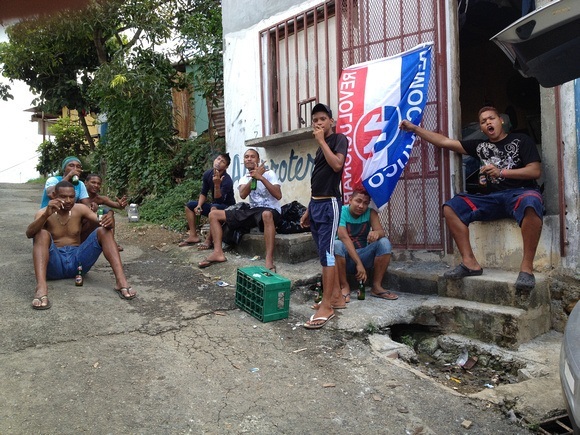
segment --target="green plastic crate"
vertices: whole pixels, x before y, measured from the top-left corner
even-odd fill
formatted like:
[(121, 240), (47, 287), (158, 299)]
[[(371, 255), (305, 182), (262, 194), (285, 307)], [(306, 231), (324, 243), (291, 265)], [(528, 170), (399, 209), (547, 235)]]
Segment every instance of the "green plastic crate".
[(275, 273), (264, 267), (246, 267), (237, 269), (237, 276), (235, 302), (236, 306), (245, 311), (264, 323), (287, 318), (289, 313), (290, 293), (290, 287), (291, 283), (289, 279)]

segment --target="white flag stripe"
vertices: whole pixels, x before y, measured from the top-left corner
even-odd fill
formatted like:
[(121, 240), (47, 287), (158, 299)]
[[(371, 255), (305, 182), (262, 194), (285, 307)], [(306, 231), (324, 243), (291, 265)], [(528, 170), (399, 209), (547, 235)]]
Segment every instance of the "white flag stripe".
[(388, 60), (382, 63), (377, 63), (368, 69), (365, 94), (365, 103), (364, 110), (367, 112), (377, 107), (386, 106), (396, 106), (399, 102), (401, 98), (400, 79), (402, 64), (402, 59), (399, 57)]

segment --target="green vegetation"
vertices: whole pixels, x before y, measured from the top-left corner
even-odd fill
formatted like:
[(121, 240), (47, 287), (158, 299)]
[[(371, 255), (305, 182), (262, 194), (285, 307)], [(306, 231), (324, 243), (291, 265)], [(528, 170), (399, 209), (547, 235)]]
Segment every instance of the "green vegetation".
[[(39, 162), (36, 168), (39, 173), (44, 174), (51, 174), (61, 171), (61, 164), (64, 158), (71, 155), (80, 156), (87, 156), (89, 152), (87, 144), (84, 138), (84, 132), (79, 124), (71, 121), (68, 117), (58, 119), (56, 123), (50, 128), (51, 132), (54, 136), (54, 141), (45, 141), (39, 146), (38, 151), (40, 153)], [(83, 166), (86, 167), (87, 163), (83, 160)]]
[(189, 200), (198, 196), (201, 188), (201, 180), (188, 179), (173, 189), (162, 196), (155, 196), (147, 197), (140, 209), (140, 216), (143, 220), (154, 223), (162, 224), (168, 228), (177, 231), (182, 231), (186, 229), (186, 224), (184, 210), (184, 206)]
[(416, 339), (410, 335), (403, 335), (401, 338), (401, 343), (402, 343), (409, 347), (414, 348), (417, 343)]
[[(132, 201), (142, 205), (144, 219), (174, 227), (179, 227), (176, 216), (183, 222), (183, 203), (200, 193), (196, 184), (216, 153), (224, 149), (223, 141), (217, 141), (210, 125), (208, 135), (194, 141), (185, 141), (174, 136), (172, 90), (195, 89), (207, 99), (209, 113), (223, 93), (221, 3), (217, 0), (90, 0), (87, 7), (79, 11), (62, 10), (49, 16), (32, 16), (7, 27), (8, 42), (0, 44), (0, 70), (3, 76), (24, 81), (38, 97), (33, 103), (46, 112), (59, 113), (64, 106), (79, 113), (79, 124), (75, 126), (63, 124), (60, 137), (40, 145), (41, 158), (37, 169), (46, 174), (56, 172), (63, 157), (71, 153), (81, 158), (86, 169), (103, 174), (106, 194), (126, 194)], [(95, 142), (90, 135), (85, 117), (89, 114), (106, 114), (108, 128), (106, 136)], [(179, 74), (173, 66), (175, 58), (193, 66), (194, 76)], [(11, 99), (9, 86), (1, 86), (0, 99)], [(173, 47), (171, 51), (163, 52), (156, 49), (162, 44)], [(79, 143), (80, 131), (85, 135)]]
[(368, 334), (375, 334), (379, 332), (380, 330), (380, 329), (375, 323), (371, 321), (365, 326), (364, 331)]
[(216, 154), (225, 148), (225, 143), (222, 138), (217, 141), (218, 150), (213, 149), (206, 134), (196, 139), (187, 141), (180, 147), (180, 151), (176, 156), (172, 166), (177, 167), (179, 162), (182, 169), (180, 173), (184, 178), (182, 182), (162, 194), (152, 194), (143, 198), (140, 215), (143, 220), (153, 223), (162, 224), (168, 228), (177, 231), (182, 231), (187, 229), (184, 213), (184, 205), (191, 199), (197, 199), (201, 189), (201, 179), (204, 171), (210, 168)]

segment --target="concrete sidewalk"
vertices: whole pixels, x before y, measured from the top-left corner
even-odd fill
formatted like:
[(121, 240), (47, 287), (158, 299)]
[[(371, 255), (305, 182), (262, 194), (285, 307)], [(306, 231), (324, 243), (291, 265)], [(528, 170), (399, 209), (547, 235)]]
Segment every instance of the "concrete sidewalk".
[[(471, 395), (500, 405), (513, 404), (515, 412), (524, 416), (531, 421), (540, 421), (560, 410), (565, 410), (565, 403), (562, 396), (559, 377), (559, 353), (563, 335), (553, 330), (521, 345), (517, 350), (511, 350), (456, 334), (451, 334), (458, 347), (463, 346), (476, 349), (505, 361), (514, 361), (527, 367), (518, 373), (518, 383), (498, 386), (492, 389), (482, 387), (482, 392)], [(391, 301), (368, 297), (363, 301), (358, 301), (354, 292), (346, 310), (337, 310), (338, 316), (327, 324), (324, 329), (352, 334), (368, 334), (364, 331), (388, 331), (390, 326), (413, 324), (418, 313), (434, 306), (445, 306), (447, 299), (431, 294), (433, 289), (421, 291), (423, 277), (432, 275), (435, 280), (449, 267), (442, 263), (424, 263), (420, 264), (392, 261), (388, 270), (405, 272), (406, 277), (404, 285), (412, 287), (412, 292), (398, 292), (399, 299)], [(315, 294), (307, 288), (320, 279), (321, 268), (318, 260), (309, 260), (301, 263), (277, 263), (277, 273), (291, 280), (293, 290), (291, 295), (290, 318), (300, 325), (313, 314), (311, 307)], [(240, 255), (233, 249), (225, 253), (229, 261), (201, 270), (208, 280), (223, 280), (235, 286), (238, 267), (263, 266), (263, 259)], [(185, 248), (166, 246), (167, 251), (194, 267), (207, 256), (207, 251), (197, 251), (195, 247)], [(369, 341), (376, 353), (391, 358), (394, 350), (408, 351), (399, 343), (393, 343), (388, 336), (379, 335)], [(402, 363), (407, 369), (414, 370), (412, 366)], [(485, 305), (473, 301), (473, 305)], [(449, 301), (449, 311), (453, 304)]]

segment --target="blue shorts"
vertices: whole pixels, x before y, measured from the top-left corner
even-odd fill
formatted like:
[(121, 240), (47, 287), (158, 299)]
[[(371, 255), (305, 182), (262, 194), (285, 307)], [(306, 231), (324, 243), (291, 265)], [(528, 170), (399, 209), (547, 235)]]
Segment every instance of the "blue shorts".
[(323, 267), (335, 265), (334, 250), (334, 244), (340, 218), (340, 211), (341, 205), (337, 198), (328, 198), (330, 199), (311, 200), (308, 207), (311, 232), (317, 248), (321, 264)]
[(444, 205), (452, 208), (462, 222), (467, 225), (474, 221), (491, 221), (506, 218), (514, 218), (520, 227), (523, 219), (526, 208), (531, 207), (542, 220), (545, 212), (542, 195), (538, 190), (520, 188), (522, 189), (512, 189), (486, 194), (472, 194), (462, 193), (447, 201)]
[[(206, 216), (208, 216), (212, 208), (215, 208), (220, 210), (224, 210), (229, 206), (225, 204), (219, 203), (208, 203), (206, 202), (201, 206), (202, 210), (201, 215)], [(194, 212), (194, 211), (198, 204), (198, 201), (191, 201), (186, 204), (186, 207), (190, 210)]]
[(73, 246), (57, 247), (52, 241), (49, 250), (49, 260), (47, 270), (47, 279), (52, 280), (69, 278), (73, 278), (76, 276), (78, 265), (82, 264), (83, 274), (87, 273), (97, 260), (102, 252), (102, 246), (98, 243), (97, 232), (95, 229), (80, 246)]
[[(362, 248), (357, 249), (356, 251), (363, 264), (366, 269), (372, 269), (374, 265), (374, 261), (376, 257), (391, 254), (392, 248), (390, 241), (385, 237), (384, 237)], [(356, 274), (356, 265), (349, 255), (345, 245), (341, 240), (337, 239), (335, 242), (335, 256), (338, 256), (346, 258), (346, 270), (347, 274)]]

